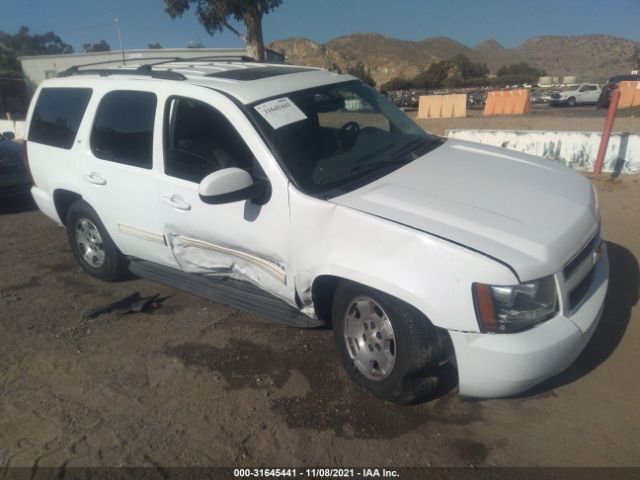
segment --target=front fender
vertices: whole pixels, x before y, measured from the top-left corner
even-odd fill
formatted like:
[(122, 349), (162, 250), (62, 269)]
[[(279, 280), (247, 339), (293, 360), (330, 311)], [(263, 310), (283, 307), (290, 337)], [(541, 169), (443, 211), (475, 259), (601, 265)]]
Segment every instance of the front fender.
[(297, 290), (303, 303), (310, 304), (313, 281), (321, 275), (331, 275), (360, 283), (385, 292), (412, 305), (426, 315), (434, 325), (442, 328), (463, 331), (479, 331), (473, 303), (471, 287), (473, 282), (500, 284), (511, 284), (519, 282), (514, 273), (506, 266), (484, 255), (448, 241), (408, 227), (358, 211), (291, 191), (291, 216), (293, 240), (292, 265)]

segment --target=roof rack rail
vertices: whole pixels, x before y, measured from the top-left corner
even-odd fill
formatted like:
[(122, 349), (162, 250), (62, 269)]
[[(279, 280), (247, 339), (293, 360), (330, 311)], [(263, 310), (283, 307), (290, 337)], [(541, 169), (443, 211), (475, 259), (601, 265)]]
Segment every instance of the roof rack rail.
[[(207, 55), (209, 56), (189, 57), (177, 57), (179, 62), (202, 61), (210, 60), (210, 61), (233, 62), (257, 62), (254, 58), (244, 55), (236, 56), (223, 56)], [(161, 62), (156, 64), (165, 63), (172, 63), (169, 61), (167, 62)]]
[(143, 65), (135, 69), (81, 69), (77, 66), (72, 67), (58, 74), (57, 77), (66, 77), (74, 75), (97, 75), (101, 76), (120, 75), (127, 75), (148, 76), (152, 78), (175, 80), (186, 80), (185, 76), (179, 73), (168, 70), (164, 70), (156, 71), (152, 70), (150, 65)]
[(184, 80), (185, 76), (169, 70), (163, 71), (153, 71), (151, 67), (169, 63), (187, 63), (193, 61), (201, 61), (240, 62), (256, 62), (253, 58), (245, 55), (237, 56), (222, 56), (208, 55), (210, 56), (188, 57), (150, 57), (128, 60), (162, 60), (158, 62), (144, 63), (135, 69), (89, 69), (85, 68), (116, 63), (123, 63), (122, 59), (117, 59), (80, 65), (75, 65), (57, 74), (57, 77), (65, 77), (73, 75), (88, 74), (99, 74), (103, 76), (114, 74), (145, 75), (157, 78)]
[[(68, 70), (76, 68), (80, 68), (87, 67), (110, 64), (119, 63), (126, 65), (121, 58), (117, 58), (117, 59), (101, 61), (92, 63), (75, 65), (68, 68)], [(134, 63), (140, 63), (138, 62), (133, 62), (136, 60), (163, 60), (168, 62), (175, 61), (181, 61), (182, 57), (168, 56), (158, 56), (156, 57), (150, 57), (138, 58), (136, 59), (132, 58), (126, 59)], [(163, 61), (159, 63), (164, 63)]]

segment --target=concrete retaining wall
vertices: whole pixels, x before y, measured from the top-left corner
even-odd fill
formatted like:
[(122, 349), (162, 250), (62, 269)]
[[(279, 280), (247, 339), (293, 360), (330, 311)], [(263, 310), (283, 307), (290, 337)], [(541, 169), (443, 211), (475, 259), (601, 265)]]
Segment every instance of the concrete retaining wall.
[[(561, 162), (577, 170), (592, 171), (596, 160), (602, 134), (598, 132), (519, 131), (511, 130), (467, 130), (457, 129), (446, 131), (446, 136), (510, 149)], [(625, 133), (616, 133), (610, 138), (602, 172), (629, 173), (640, 173), (640, 135)]]

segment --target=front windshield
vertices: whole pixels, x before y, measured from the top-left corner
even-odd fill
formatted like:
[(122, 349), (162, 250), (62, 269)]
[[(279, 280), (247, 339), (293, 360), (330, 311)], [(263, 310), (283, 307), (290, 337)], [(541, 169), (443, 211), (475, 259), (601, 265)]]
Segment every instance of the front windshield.
[(248, 109), (275, 150), (280, 162), (298, 188), (311, 195), (332, 196), (347, 192), (399, 168), (441, 144), (443, 140), (426, 132), (375, 90), (358, 81), (290, 93), (272, 100), (257, 102)]

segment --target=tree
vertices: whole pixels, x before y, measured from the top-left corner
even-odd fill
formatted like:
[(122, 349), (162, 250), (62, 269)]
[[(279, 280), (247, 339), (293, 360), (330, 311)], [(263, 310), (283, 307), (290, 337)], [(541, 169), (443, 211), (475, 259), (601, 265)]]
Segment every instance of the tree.
[(87, 43), (83, 44), (83, 48), (85, 52), (97, 52), (110, 51), (111, 49), (110, 45), (104, 40), (100, 40), (100, 42), (91, 44), (92, 43)]
[(37, 55), (62, 54), (75, 53), (72, 46), (63, 42), (54, 32), (48, 32), (44, 34), (39, 34), (31, 35), (29, 27), (21, 26), (17, 33), (13, 35), (4, 32), (0, 32), (0, 43), (8, 49), (13, 50), (18, 56)]
[[(181, 16), (193, 5), (196, 10), (196, 16), (211, 36), (216, 32), (221, 32), (226, 28), (242, 39), (247, 46), (247, 54), (259, 61), (264, 61), (265, 53), (262, 29), (262, 17), (280, 6), (283, 0), (165, 0), (165, 12), (173, 18)], [(243, 22), (246, 28), (246, 34), (242, 34), (229, 23), (230, 19)]]
[(347, 68), (347, 73), (356, 77), (363, 81), (365, 83), (375, 88), (376, 82), (372, 77), (369, 70), (366, 68), (362, 62), (358, 62), (355, 66), (351, 66)]
[(413, 89), (415, 85), (412, 80), (410, 80), (400, 77), (395, 77), (380, 86), (380, 91), (384, 93), (393, 91)]
[(53, 32), (31, 35), (29, 27), (21, 26), (15, 35), (0, 31), (0, 75), (14, 77), (22, 77), (22, 70), (18, 58), (20, 56), (74, 53), (74, 48), (70, 45), (65, 43)]
[(504, 84), (521, 84), (530, 83), (532, 84), (537, 82), (539, 77), (545, 75), (544, 71), (531, 66), (524, 62), (513, 64), (507, 66), (502, 66), (496, 73), (498, 81)]
[(152, 43), (149, 43), (148, 45), (148, 49), (161, 49), (162, 47), (160, 43), (156, 42)]
[(446, 79), (448, 78), (450, 65), (447, 61), (439, 61), (431, 64), (428, 69), (419, 73), (412, 81), (417, 87), (428, 89), (442, 87)]
[(486, 63), (478, 63), (472, 62), (465, 54), (457, 54), (449, 60), (451, 67), (455, 69), (458, 76), (463, 79), (480, 78), (485, 77), (490, 73)]

